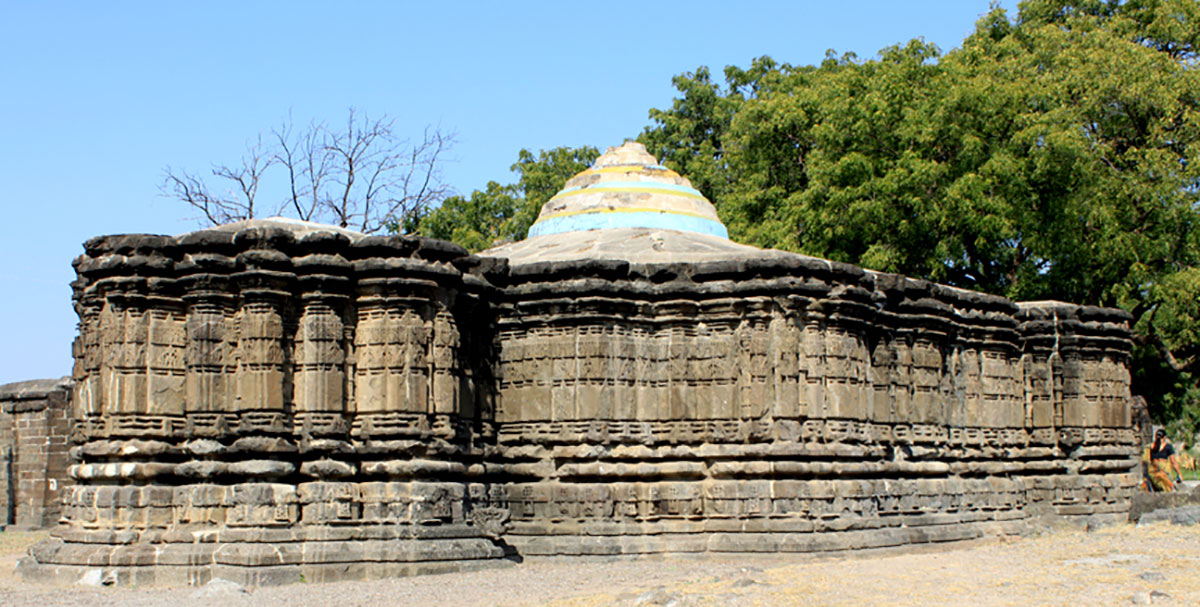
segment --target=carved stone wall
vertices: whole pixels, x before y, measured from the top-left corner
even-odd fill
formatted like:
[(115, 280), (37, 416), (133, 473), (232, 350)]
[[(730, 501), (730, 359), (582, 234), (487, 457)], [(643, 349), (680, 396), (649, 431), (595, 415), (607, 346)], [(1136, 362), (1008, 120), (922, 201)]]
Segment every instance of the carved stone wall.
[(1128, 510), (1135, 440), (1129, 428), (1127, 317), (1119, 311), (1050, 303), (1013, 304), (1007, 300), (829, 262), (796, 256), (677, 264), (577, 260), (520, 264), (493, 280), (505, 283), (505, 297), (498, 318), (498, 452), (511, 481), (492, 487), (492, 503), (512, 513), (508, 540), (523, 554), (595, 554), (721, 551), (804, 551), (881, 546), (977, 537), (990, 529), (1015, 530), (1032, 515), (1117, 515)]
[(112, 568), (121, 583), (203, 582), (215, 575), (256, 583), (351, 578), (458, 569), (500, 557), (503, 548), (472, 520), (471, 495), (483, 492), (480, 438), (491, 436), (488, 395), (475, 384), (487, 376), (486, 357), (464, 356), (489, 349), (487, 308), (479, 298), (488, 287), (452, 265), (466, 253), (450, 243), (412, 238), (386, 238), (308, 229), (280, 222), (254, 222), (174, 237), (133, 235), (93, 238), (76, 264), (75, 300), (81, 322), (76, 352), (71, 478), (79, 482), (64, 493), (62, 519), (56, 540), (38, 546), (23, 567), (29, 577), (71, 579), (88, 567)]
[[(1015, 304), (1007, 300), (841, 264), (684, 235), (556, 234), (518, 243), (531, 256), (471, 255), (449, 243), (406, 237), (372, 237), (292, 222), (258, 221), (174, 237), (133, 235), (93, 238), (76, 264), (75, 300), (80, 320), (71, 408), (73, 461), (56, 538), (37, 546), (19, 568), (27, 578), (73, 581), (86, 569), (101, 567), (123, 583), (203, 583), (215, 575), (254, 584), (376, 577), (496, 564), (503, 556), (836, 550), (975, 538), (991, 532), (1021, 532), (1033, 517), (1124, 517), (1135, 485), (1136, 442), (1129, 425), (1128, 316), (1121, 311), (1050, 302)], [(657, 261), (621, 261), (622, 249), (634, 248)], [(558, 247), (576, 258), (538, 261)]]

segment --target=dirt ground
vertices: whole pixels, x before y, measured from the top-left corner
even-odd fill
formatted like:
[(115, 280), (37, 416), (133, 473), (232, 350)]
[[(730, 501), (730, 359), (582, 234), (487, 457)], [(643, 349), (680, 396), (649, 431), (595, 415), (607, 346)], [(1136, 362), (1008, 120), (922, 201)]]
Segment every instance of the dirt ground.
[(53, 588), (22, 583), (11, 572), (23, 550), (45, 534), (0, 532), (0, 605), (37, 607), (111, 605), (186, 607), (192, 605), (275, 605), (297, 607), (336, 605), (378, 605), (499, 606), (547, 605), (582, 607), (609, 605), (672, 606), (676, 607), (780, 605), (864, 607), (874, 605), (924, 606), (1127, 605), (1200, 605), (1200, 528), (1160, 524), (1141, 526), (1124, 525), (1097, 530), (1062, 529), (1026, 537), (856, 555), (741, 557), (594, 562), (534, 561), (511, 567), (464, 573), (378, 581), (291, 585), (209, 596), (195, 588)]

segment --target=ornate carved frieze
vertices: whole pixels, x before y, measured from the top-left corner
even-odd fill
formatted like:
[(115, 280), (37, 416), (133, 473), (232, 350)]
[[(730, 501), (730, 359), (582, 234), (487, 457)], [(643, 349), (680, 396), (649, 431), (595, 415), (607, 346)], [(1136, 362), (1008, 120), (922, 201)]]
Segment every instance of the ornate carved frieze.
[[(56, 539), (37, 549), (26, 575), (66, 579), (102, 559), (125, 582), (202, 582), (217, 572), (257, 583), (379, 576), (473, 566), (512, 552), (529, 555), (828, 550), (974, 538), (992, 532), (1021, 532), (1036, 515), (1120, 517), (1135, 486), (1136, 440), (1129, 426), (1129, 317), (1120, 311), (1052, 302), (1015, 304), (1007, 300), (818, 259), (711, 242), (708, 235), (663, 237), (631, 231), (629, 247), (648, 247), (649, 261), (589, 255), (542, 260), (543, 253), (473, 256), (448, 243), (408, 237), (371, 237), (303, 224), (263, 220), (174, 237), (133, 235), (93, 238), (76, 264), (75, 301), (81, 324), (75, 352), (71, 478)], [(561, 234), (541, 237), (551, 253)]]

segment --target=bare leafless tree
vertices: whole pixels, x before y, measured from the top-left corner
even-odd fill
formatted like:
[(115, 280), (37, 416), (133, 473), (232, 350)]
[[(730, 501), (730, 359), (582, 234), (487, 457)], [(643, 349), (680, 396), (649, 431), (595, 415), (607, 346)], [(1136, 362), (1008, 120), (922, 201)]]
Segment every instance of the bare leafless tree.
[(206, 181), (187, 171), (176, 171), (170, 167), (165, 168), (165, 179), (160, 188), (163, 194), (180, 200), (192, 206), (203, 214), (199, 219), (218, 224), (256, 217), (256, 201), (259, 187), (266, 172), (276, 161), (274, 152), (265, 148), (261, 136), (248, 144), (246, 152), (241, 159), (240, 166), (212, 165), (211, 175), (226, 186), (223, 193), (214, 192)]
[[(350, 108), (344, 129), (333, 129), (315, 121), (303, 129), (296, 129), (290, 117), (270, 132), (271, 147), (264, 147), (262, 135), (250, 146), (239, 167), (213, 165), (212, 178), (232, 186), (226, 196), (214, 194), (208, 182), (189, 173), (166, 168), (162, 190), (165, 195), (182, 201), (203, 212), (202, 219), (215, 224), (252, 218), (266, 214), (284, 214), (311, 221), (320, 221), (368, 233), (402, 227), (407, 219), (417, 216), (452, 192), (441, 180), (441, 164), (455, 137), (427, 127), (420, 141), (413, 143), (394, 134), (394, 121), (385, 116), (374, 120)], [(266, 208), (255, 200), (265, 172), (273, 166), (280, 166), (283, 195), (280, 203)]]
[(319, 132), (316, 128), (310, 128), (301, 135), (295, 135), (290, 117), (277, 128), (271, 131), (277, 147), (276, 157), (287, 173), (290, 206), (300, 220), (310, 220), (316, 209), (315, 194), (318, 188), (305, 189), (307, 171), (311, 165), (320, 159), (312, 157), (313, 144), (317, 139)]
[(450, 138), (434, 130), (426, 129), (420, 142), (413, 144), (398, 138), (393, 131), (393, 121), (386, 119), (372, 120), (359, 116), (351, 108), (345, 130), (327, 133), (326, 149), (333, 155), (330, 195), (321, 199), (325, 213), (335, 224), (368, 233), (399, 224), (422, 211), (429, 205), (444, 198), (450, 189), (440, 182), (439, 160), (450, 144)]

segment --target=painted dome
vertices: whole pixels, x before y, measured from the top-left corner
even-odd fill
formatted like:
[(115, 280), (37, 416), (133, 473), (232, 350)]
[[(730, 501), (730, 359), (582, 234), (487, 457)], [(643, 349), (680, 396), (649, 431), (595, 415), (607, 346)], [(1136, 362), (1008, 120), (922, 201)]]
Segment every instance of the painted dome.
[(546, 203), (528, 233), (528, 238), (594, 230), (625, 228), (663, 229), (697, 233), (728, 239), (727, 229), (720, 221), (713, 205), (683, 177), (660, 164), (640, 143), (628, 141), (619, 147), (609, 149), (588, 169), (579, 173), (566, 182), (565, 187)]

